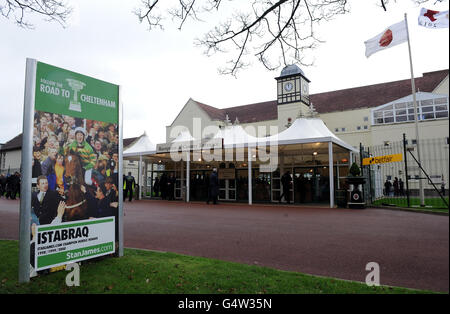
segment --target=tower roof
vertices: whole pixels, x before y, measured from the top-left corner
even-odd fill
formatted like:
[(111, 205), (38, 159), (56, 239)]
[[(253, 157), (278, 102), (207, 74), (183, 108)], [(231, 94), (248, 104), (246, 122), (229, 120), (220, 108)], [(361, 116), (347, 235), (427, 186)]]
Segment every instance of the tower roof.
[(291, 75), (300, 74), (305, 77), (305, 75), (304, 73), (297, 65), (293, 64), (291, 65), (285, 66), (281, 72), (280, 77), (291, 76)]

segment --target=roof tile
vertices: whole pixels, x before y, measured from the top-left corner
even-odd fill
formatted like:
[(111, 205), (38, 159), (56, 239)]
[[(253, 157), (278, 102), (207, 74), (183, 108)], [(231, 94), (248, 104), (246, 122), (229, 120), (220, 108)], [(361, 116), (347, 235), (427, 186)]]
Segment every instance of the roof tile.
[[(378, 106), (406, 96), (411, 94), (411, 79), (402, 80), (359, 87), (309, 95), (310, 99), (318, 113), (327, 113), (335, 111), (351, 110), (363, 108), (369, 108)], [(242, 123), (248, 123), (261, 121), (274, 120), (278, 119), (277, 108), (277, 100), (220, 109), (196, 101), (203, 110), (214, 120), (225, 120), (227, 114), (232, 122), (237, 118)], [(425, 92), (432, 92), (442, 81), (449, 73), (449, 69), (424, 73), (423, 76), (415, 79), (416, 89)]]

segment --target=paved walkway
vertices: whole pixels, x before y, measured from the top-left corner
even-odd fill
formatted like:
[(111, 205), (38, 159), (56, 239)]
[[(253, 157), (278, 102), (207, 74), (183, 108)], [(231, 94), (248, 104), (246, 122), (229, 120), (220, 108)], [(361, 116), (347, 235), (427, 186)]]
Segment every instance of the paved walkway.
[[(377, 262), (380, 266), (381, 284), (439, 291), (449, 291), (449, 217), (444, 216), (378, 209), (356, 210), (285, 206), (233, 204), (207, 205), (203, 203), (187, 203), (162, 201), (136, 201), (125, 204), (124, 228), (125, 232), (125, 246), (171, 252), (265, 266), (280, 269), (365, 282), (366, 273), (365, 267), (368, 262)], [(18, 214), (19, 202), (0, 199), (0, 238), (18, 239)]]

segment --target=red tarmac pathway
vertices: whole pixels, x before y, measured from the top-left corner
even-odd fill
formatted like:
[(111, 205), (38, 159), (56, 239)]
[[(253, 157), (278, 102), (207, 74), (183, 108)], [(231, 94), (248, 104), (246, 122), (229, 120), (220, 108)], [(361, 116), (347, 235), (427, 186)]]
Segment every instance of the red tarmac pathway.
[[(270, 267), (279, 269), (365, 282), (368, 271), (364, 270), (367, 263), (376, 261), (380, 266), (380, 284), (449, 292), (449, 217), (436, 215), (377, 209), (353, 210), (309, 207), (233, 204), (208, 205), (201, 203), (190, 203), (159, 201), (135, 201), (125, 204), (124, 231), (125, 235), (125, 247), (130, 247), (178, 253)], [(19, 201), (0, 199), (0, 239), (18, 239), (19, 213)]]

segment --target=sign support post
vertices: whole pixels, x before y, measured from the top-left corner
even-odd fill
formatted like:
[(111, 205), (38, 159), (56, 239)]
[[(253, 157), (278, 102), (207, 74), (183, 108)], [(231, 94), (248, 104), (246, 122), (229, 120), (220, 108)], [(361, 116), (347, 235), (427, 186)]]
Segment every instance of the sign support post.
[(119, 96), (118, 107), (119, 105), (118, 112), (119, 117), (118, 119), (120, 126), (119, 131), (118, 129), (119, 135), (119, 143), (118, 148), (119, 158), (118, 181), (118, 186), (117, 188), (119, 192), (119, 198), (118, 196), (119, 201), (118, 216), (119, 217), (118, 226), (119, 238), (118, 236), (119, 247), (118, 249), (119, 257), (122, 257), (124, 254), (124, 248), (123, 225), (123, 219), (124, 215), (123, 208), (123, 109), (122, 96), (121, 98), (122, 92), (122, 88), (119, 84)]
[(22, 176), (20, 195), (20, 211), (19, 234), (19, 283), (29, 282), (30, 278), (30, 248), (31, 232), (30, 228), (31, 212), (31, 190), (32, 184), (31, 180), (32, 174), (32, 170), (31, 161), (33, 157), (32, 152), (33, 140), (34, 107), (36, 72), (37, 64), (36, 60), (27, 58), (26, 63), (26, 75), (24, 101), (23, 132), (23, 138), (21, 158), (21, 178)]

